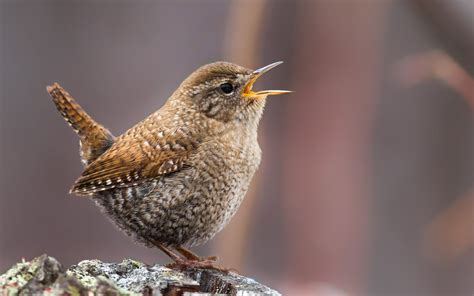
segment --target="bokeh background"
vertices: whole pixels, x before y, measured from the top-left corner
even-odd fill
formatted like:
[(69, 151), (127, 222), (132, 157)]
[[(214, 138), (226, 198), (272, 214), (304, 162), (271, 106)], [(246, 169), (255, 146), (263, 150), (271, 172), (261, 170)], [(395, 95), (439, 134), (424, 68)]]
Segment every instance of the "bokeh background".
[(113, 262), (129, 257), (151, 263), (168, 261), (159, 251), (135, 244), (112, 225), (89, 199), (68, 196), (68, 189), (81, 172), (77, 137), (59, 116), (44, 88), (55, 81), (62, 83), (93, 117), (118, 135), (161, 106), (183, 78), (200, 65), (222, 59), (255, 68), (280, 60), (286, 62), (259, 81), (257, 88), (269, 87), (295, 90), (291, 95), (269, 98), (259, 136), (264, 153), (262, 166), (242, 207), (230, 225), (197, 252), (220, 255), (222, 265), (230, 266), (289, 295), (474, 295), (474, 120), (474, 82), (469, 73), (474, 71), (474, 1), (422, 0), (412, 1), (390, 0), (207, 1), (11, 1), (1, 0), (0, 9), (0, 273), (19, 260), (47, 253), (67, 266), (89, 257)]

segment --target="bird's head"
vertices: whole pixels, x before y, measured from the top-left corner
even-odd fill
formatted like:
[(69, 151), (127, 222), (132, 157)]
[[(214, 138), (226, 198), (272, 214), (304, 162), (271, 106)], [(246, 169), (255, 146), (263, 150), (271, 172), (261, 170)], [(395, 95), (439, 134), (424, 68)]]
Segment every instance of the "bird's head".
[(254, 91), (252, 88), (256, 80), (263, 74), (282, 63), (283, 62), (277, 62), (261, 68), (257, 70), (252, 70), (232, 63), (224, 62), (216, 62), (200, 67), (184, 80), (179, 89), (182, 95), (186, 95), (199, 112), (203, 113), (207, 117), (225, 122), (234, 121), (247, 121), (258, 122), (262, 114), (267, 96), (272, 95), (285, 94), (291, 92), (284, 90), (270, 90)]

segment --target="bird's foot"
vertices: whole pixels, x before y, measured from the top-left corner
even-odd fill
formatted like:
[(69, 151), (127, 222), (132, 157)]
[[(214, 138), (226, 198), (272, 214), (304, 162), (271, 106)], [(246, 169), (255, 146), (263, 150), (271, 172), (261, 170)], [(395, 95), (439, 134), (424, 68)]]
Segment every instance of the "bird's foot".
[(215, 256), (211, 256), (203, 257), (199, 256), (190, 250), (184, 247), (180, 246), (176, 247), (176, 250), (182, 254), (186, 259), (194, 261), (217, 261), (219, 257)]
[[(209, 257), (199, 257), (199, 260), (193, 260), (185, 259), (175, 260), (175, 262), (167, 264), (166, 267), (174, 269), (187, 269), (191, 268), (204, 269), (208, 269), (220, 271), (226, 273), (233, 271), (235, 272), (235, 270), (228, 268), (222, 267), (215, 264), (215, 262), (217, 258), (215, 256), (211, 256)], [(210, 258), (211, 259), (206, 259), (206, 258)]]
[(218, 256), (205, 256), (203, 257), (199, 256), (199, 257), (191, 259), (191, 260), (195, 261), (206, 262), (214, 262), (218, 260)]
[(226, 273), (232, 271), (237, 273), (235, 269), (224, 268), (217, 265), (215, 263), (217, 256), (200, 257), (191, 251), (185, 248), (180, 246), (176, 247), (176, 250), (184, 256), (184, 258), (176, 254), (171, 250), (167, 247), (159, 243), (155, 243), (155, 245), (168, 255), (168, 256), (174, 260), (174, 262), (166, 265), (168, 268), (184, 270), (185, 269), (191, 268), (210, 269), (220, 271)]

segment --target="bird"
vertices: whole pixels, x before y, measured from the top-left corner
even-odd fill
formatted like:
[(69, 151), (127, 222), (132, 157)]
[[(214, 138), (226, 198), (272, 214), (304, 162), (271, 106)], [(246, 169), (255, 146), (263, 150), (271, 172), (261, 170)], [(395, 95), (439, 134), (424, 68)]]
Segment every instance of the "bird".
[(237, 211), (260, 164), (262, 152), (257, 139), (257, 131), (268, 96), (291, 93), (286, 90), (271, 90), (253, 91), (255, 80), (283, 62), (279, 61), (255, 70), (227, 62), (215, 62), (201, 66), (187, 77), (171, 95), (162, 107), (117, 137), (87, 114), (68, 92), (57, 83), (47, 86), (47, 90), (59, 112), (78, 135), (80, 140), (80, 156), (85, 169), (71, 188), (70, 193), (91, 198), (112, 221), (117, 226), (136, 241), (150, 247), (157, 247), (172, 259), (175, 266), (219, 268), (215, 263), (217, 256), (201, 257), (191, 251), (191, 247), (203, 244), (224, 228)]

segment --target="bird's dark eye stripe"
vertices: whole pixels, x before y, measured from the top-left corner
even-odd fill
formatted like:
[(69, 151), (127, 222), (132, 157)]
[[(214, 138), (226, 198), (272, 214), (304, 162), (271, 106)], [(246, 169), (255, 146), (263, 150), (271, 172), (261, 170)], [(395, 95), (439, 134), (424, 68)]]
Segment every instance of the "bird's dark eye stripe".
[(224, 93), (229, 94), (233, 92), (234, 88), (232, 84), (230, 83), (224, 83), (220, 85), (220, 88)]

